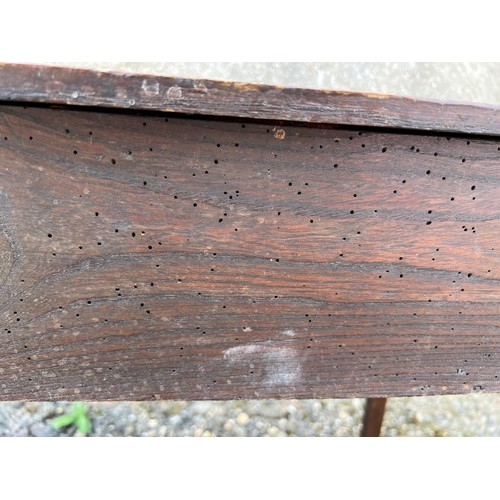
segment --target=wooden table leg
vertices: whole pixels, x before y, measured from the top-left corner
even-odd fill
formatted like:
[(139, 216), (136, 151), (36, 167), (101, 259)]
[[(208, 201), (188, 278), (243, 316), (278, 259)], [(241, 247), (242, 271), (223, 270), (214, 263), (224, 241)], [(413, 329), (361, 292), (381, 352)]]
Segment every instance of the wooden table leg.
[(366, 401), (366, 405), (363, 426), (361, 433), (361, 437), (379, 437), (385, 409), (387, 398), (368, 398)]

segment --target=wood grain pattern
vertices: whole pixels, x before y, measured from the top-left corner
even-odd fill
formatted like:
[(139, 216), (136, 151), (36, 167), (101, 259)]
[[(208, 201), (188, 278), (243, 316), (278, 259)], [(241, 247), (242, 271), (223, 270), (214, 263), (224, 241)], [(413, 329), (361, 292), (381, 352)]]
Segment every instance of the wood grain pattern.
[(312, 126), (284, 126), (261, 123), (2, 105), (0, 109), (0, 400), (92, 400), (376, 397), (500, 391), (499, 256), (500, 141), (495, 139)]
[(378, 94), (276, 87), (265, 85), (205, 80), (194, 80), (170, 77), (104, 72), (80, 69), (8, 64), (0, 64), (0, 100), (79, 105), (134, 109), (170, 111), (182, 113), (318, 123), (370, 126), (494, 135), (500, 135), (500, 107), (474, 104), (418, 100), (411, 98)]

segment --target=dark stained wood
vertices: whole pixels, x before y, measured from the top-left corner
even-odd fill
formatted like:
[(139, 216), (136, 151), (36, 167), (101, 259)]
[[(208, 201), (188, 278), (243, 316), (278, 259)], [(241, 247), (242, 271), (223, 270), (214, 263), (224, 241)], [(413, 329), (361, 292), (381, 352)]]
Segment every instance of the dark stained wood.
[(411, 98), (377, 94), (278, 87), (265, 85), (205, 80), (194, 80), (159, 76), (104, 72), (80, 69), (24, 65), (0, 64), (0, 100), (49, 103), (165, 111), (195, 114), (346, 125), (392, 127), (397, 128), (495, 135), (500, 135), (500, 107), (474, 104), (418, 100)]
[(361, 433), (361, 437), (379, 437), (386, 406), (387, 398), (367, 398), (362, 430)]
[(500, 143), (499, 139), (305, 126), (290, 126), (166, 116), (142, 116), (93, 111), (1, 105), (0, 116), (0, 400), (96, 400), (381, 397), (500, 391), (500, 258)]

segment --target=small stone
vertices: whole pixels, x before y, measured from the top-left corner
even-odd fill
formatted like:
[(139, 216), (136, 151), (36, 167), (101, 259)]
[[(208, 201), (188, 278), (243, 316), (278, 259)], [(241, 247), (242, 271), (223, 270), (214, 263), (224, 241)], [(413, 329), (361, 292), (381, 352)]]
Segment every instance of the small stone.
[(164, 437), (167, 435), (167, 431), (168, 429), (166, 425), (161, 425), (159, 429), (159, 436)]
[(288, 420), (285, 418), (280, 418), (278, 422), (278, 426), (282, 429), (285, 429), (288, 423)]
[(239, 425), (245, 425), (247, 424), (249, 420), (249, 416), (247, 413), (243, 412), (237, 416), (236, 421)]
[(37, 411), (39, 407), (40, 406), (35, 403), (27, 403), (25, 406), (26, 410), (31, 413), (33, 413)]
[(182, 417), (179, 415), (173, 415), (173, 416), (169, 418), (169, 423), (173, 426), (178, 426), (182, 421)]
[(156, 419), (151, 419), (148, 421), (148, 425), (150, 428), (154, 428), (158, 426), (158, 420)]
[(280, 430), (279, 428), (275, 426), (272, 426), (267, 429), (267, 434), (270, 436), (276, 436), (279, 434)]

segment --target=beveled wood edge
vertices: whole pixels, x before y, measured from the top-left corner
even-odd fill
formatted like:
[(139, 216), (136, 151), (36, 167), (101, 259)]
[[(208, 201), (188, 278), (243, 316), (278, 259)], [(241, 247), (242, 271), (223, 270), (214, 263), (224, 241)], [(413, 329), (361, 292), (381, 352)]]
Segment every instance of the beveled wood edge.
[(0, 63), (0, 101), (40, 103), (143, 110), (217, 116), (327, 124), (393, 128), (442, 132), (488, 135), (500, 136), (500, 106), (465, 103), (423, 100), (391, 95), (340, 91), (307, 89), (201, 79), (197, 80), (166, 76), (99, 71), (86, 69), (39, 65)]

